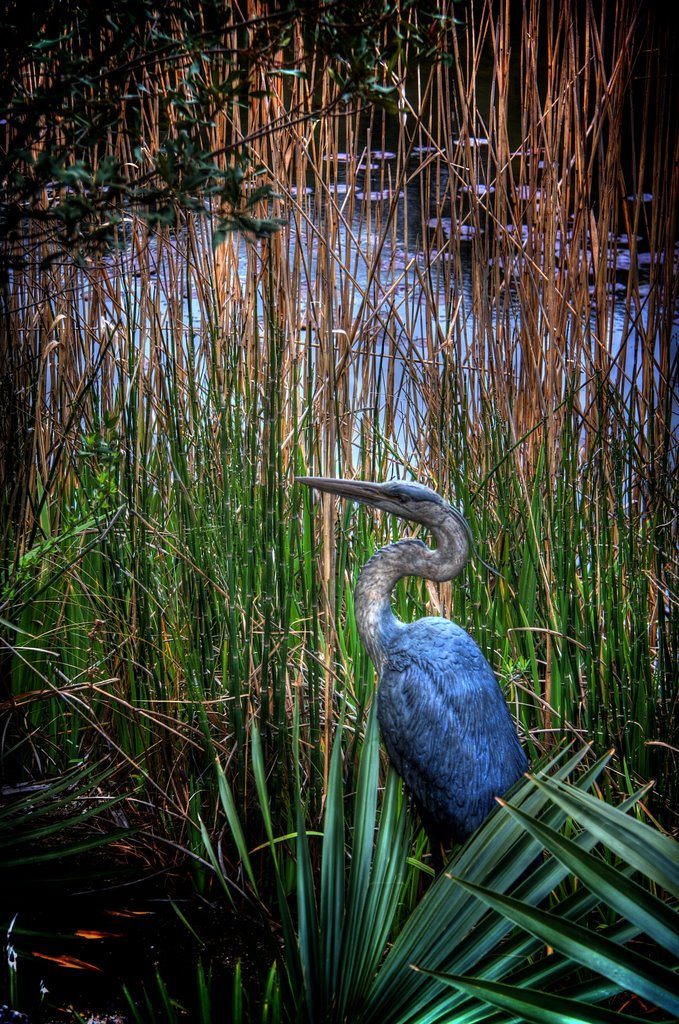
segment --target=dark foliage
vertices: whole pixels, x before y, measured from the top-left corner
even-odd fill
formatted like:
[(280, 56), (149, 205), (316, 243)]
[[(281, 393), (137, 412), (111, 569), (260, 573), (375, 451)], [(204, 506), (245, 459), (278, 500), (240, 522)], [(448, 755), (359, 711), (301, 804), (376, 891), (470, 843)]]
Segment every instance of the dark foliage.
[[(246, 190), (243, 183), (252, 159), (247, 125), (249, 105), (267, 94), (261, 83), (289, 75), (305, 77), (312, 57), (330, 72), (335, 88), (332, 97), (317, 108), (288, 112), (289, 119), (318, 117), (357, 98), (388, 106), (395, 105), (395, 87), (384, 79), (409, 41), (409, 60), (431, 58), (446, 22), (418, 4), (418, 28), (409, 18), (414, 2), (370, 2), (356, 7), (346, 2), (272, 4), (261, 18), (251, 16), (246, 5), (229, 6), (219, 0), (155, 5), (142, 0), (121, 0), (117, 3), (10, 3), (0, 45), (0, 179), (3, 183), (0, 230), (8, 243), (3, 256), (4, 268), (23, 265), (39, 237), (57, 243), (48, 259), (66, 250), (82, 256), (124, 243), (123, 213), (134, 209), (152, 227), (177, 225), (185, 213), (204, 214), (211, 206), (219, 211), (216, 244), (227, 230), (238, 229), (257, 237), (266, 237), (279, 226), (275, 219), (255, 215), (255, 208), (273, 195), (270, 184)], [(217, 113), (236, 106), (244, 132), (233, 130), (217, 149), (212, 131)], [(295, 31), (303, 38), (305, 58), (293, 60), (290, 41)], [(25, 225), (31, 224), (31, 244), (25, 238)]]

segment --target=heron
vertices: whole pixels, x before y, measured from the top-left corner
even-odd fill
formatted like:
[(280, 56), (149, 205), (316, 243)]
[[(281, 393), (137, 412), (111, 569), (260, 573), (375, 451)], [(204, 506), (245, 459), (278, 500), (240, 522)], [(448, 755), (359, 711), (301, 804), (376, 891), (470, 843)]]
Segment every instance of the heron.
[(413, 575), (437, 582), (452, 580), (463, 570), (473, 549), (472, 533), (463, 515), (434, 491), (419, 483), (399, 480), (384, 482), (305, 476), (297, 479), (308, 487), (377, 508), (400, 519), (424, 525), (436, 539), (434, 548), (415, 538), (404, 538), (379, 549), (364, 565), (355, 588), (354, 601), (357, 629), (378, 674), (377, 703), (378, 725), (391, 762), (412, 795), (429, 838), (435, 868), (443, 867), (443, 848), (465, 841), (496, 806), (495, 798), (504, 795), (528, 769), (528, 761), (497, 678), (475, 641), (463, 628), (444, 617), (430, 616), (405, 624), (392, 612), (391, 596), (398, 579)]

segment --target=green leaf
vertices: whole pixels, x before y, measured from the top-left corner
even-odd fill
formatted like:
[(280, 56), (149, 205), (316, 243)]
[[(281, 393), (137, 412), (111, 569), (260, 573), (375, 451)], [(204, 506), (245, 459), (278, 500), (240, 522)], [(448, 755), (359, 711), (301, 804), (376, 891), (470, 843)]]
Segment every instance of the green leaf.
[(443, 983), (455, 987), (469, 996), (479, 998), (524, 1020), (541, 1024), (605, 1024), (642, 1024), (643, 1019), (625, 1013), (624, 1018), (616, 1011), (594, 1006), (560, 995), (556, 996), (539, 990), (518, 988), (512, 985), (432, 971), (421, 971)]
[(679, 1015), (678, 977), (675, 973), (628, 949), (617, 944), (596, 931), (571, 922), (554, 914), (528, 906), (517, 900), (458, 879), (458, 884), (478, 897), (481, 901), (562, 954), (612, 980), (622, 988), (627, 989), (669, 1011)]
[[(372, 984), (362, 1020), (382, 1024), (393, 1004), (393, 993), (398, 990), (401, 1005), (410, 1007), (408, 1020), (419, 1020), (418, 1015), (431, 1007), (431, 990), (425, 978), (407, 969), (412, 963), (434, 969), (444, 968), (460, 973), (482, 964), (501, 975), (515, 968), (511, 958), (499, 960), (495, 952), (501, 942), (507, 946), (511, 922), (500, 915), (488, 918), (480, 902), (475, 906), (465, 890), (444, 873), (436, 880), (407, 921), (391, 947)], [(488, 818), (464, 846), (456, 852), (448, 866), (449, 871), (505, 889), (515, 884), (522, 874), (529, 873), (521, 888), (525, 898), (537, 902), (566, 876), (566, 870), (557, 862), (533, 868), (537, 847), (517, 822), (501, 809)], [(522, 779), (511, 799), (532, 815), (553, 813), (553, 824), (558, 827), (566, 817), (559, 808), (551, 808), (549, 800), (530, 779)], [(586, 751), (579, 751), (564, 761), (565, 752), (560, 752), (545, 769), (566, 776), (577, 767)], [(434, 1020), (452, 1018), (462, 997), (451, 993), (441, 996), (436, 1003), (438, 1015), (421, 1019)], [(539, 943), (531, 937), (523, 936), (515, 955), (523, 962), (526, 955), (539, 952)]]
[(671, 837), (663, 835), (647, 825), (628, 815), (621, 816), (615, 807), (590, 795), (578, 792), (555, 781), (537, 777), (536, 784), (601, 841), (605, 843), (630, 865), (651, 879), (674, 896), (679, 898), (679, 864), (678, 845)]
[[(608, 906), (612, 908), (676, 956), (679, 957), (679, 912), (663, 901), (653, 896), (647, 889), (604, 862), (588, 853), (584, 849), (554, 830), (531, 818), (518, 809), (508, 805), (507, 809), (510, 814), (522, 823), (524, 828), (548, 849), (571, 873), (577, 877)], [(620, 817), (625, 817), (623, 812), (619, 811)]]

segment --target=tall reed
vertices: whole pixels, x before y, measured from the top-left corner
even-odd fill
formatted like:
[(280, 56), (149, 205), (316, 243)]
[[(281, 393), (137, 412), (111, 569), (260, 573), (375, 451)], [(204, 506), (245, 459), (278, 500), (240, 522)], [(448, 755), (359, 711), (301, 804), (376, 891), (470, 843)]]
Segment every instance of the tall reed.
[[(409, 474), (438, 488), (465, 511), (482, 556), (503, 572), (499, 581), (472, 563), (463, 579), (439, 588), (411, 581), (397, 592), (398, 611), (407, 618), (433, 607), (470, 628), (496, 668), (534, 755), (566, 733), (616, 748), (621, 775), (659, 778), (656, 812), (675, 829), (677, 654), (675, 433), (676, 366), (671, 352), (676, 304), (676, 99), (668, 33), (641, 2), (618, 5), (615, 24), (594, 4), (527, 2), (518, 17), (507, 0), (470, 8), (464, 26), (448, 21), (440, 60), (429, 68), (404, 65), (383, 72), (400, 99), (395, 117), (358, 101), (342, 108), (333, 78), (308, 58), (301, 30), (292, 32), (289, 52), (269, 50), (249, 70), (251, 86), (264, 92), (244, 111), (234, 101), (205, 126), (205, 147), (229, 160), (237, 143), (252, 159), (248, 189), (267, 182), (276, 192), (253, 213), (285, 222), (266, 242), (231, 234), (214, 250), (209, 221), (196, 218), (149, 235), (139, 216), (122, 218), (119, 251), (83, 267), (52, 260), (39, 234), (15, 241), (35, 257), (3, 290), (4, 351), (2, 572), (3, 756), (7, 773), (55, 771), (104, 750), (118, 760), (120, 788), (141, 778), (146, 796), (129, 807), (157, 838), (158, 857), (202, 850), (199, 818), (218, 828), (214, 756), (225, 766), (257, 843), (248, 743), (253, 718), (262, 735), (276, 830), (290, 830), (294, 714), (300, 715), (299, 771), (309, 822), (318, 820), (327, 786), (331, 741), (340, 710), (357, 735), (375, 683), (357, 635), (350, 592), (361, 564), (393, 528), (368, 513), (315, 505), (294, 488), (297, 472), (374, 477)], [(158, 105), (189, 69), (159, 67), (142, 100), (142, 149), (162, 145)], [(291, 65), (305, 75), (277, 75)], [(318, 104), (334, 113), (316, 120)]]

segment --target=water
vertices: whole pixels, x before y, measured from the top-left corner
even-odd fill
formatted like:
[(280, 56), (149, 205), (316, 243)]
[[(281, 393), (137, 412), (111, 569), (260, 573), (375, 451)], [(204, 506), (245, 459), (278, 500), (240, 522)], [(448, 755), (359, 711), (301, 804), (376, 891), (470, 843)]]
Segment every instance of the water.
[[(156, 981), (156, 970), (164, 981), (172, 998), (188, 1008), (196, 1004), (196, 967), (199, 957), (221, 993), (230, 993), (235, 965), (239, 961), (246, 988), (256, 996), (263, 974), (274, 959), (274, 940), (261, 918), (232, 911), (223, 900), (200, 899), (184, 881), (160, 876), (114, 885), (106, 881), (82, 886), (74, 880), (60, 889), (43, 886), (43, 897), (13, 901), (6, 895), (0, 902), (0, 923), (6, 927), (7, 914), (16, 914), (10, 940), (17, 952), (16, 977), (18, 998), (13, 1003), (30, 1016), (33, 1023), (62, 1024), (73, 1021), (73, 1009), (86, 1020), (130, 1021), (130, 1009), (122, 991), (125, 984), (139, 1009), (143, 1008), (145, 991), (159, 1011), (162, 1005)], [(0, 983), (0, 1004), (10, 1002), (10, 994)], [(85, 862), (81, 867), (86, 876), (89, 867)]]

